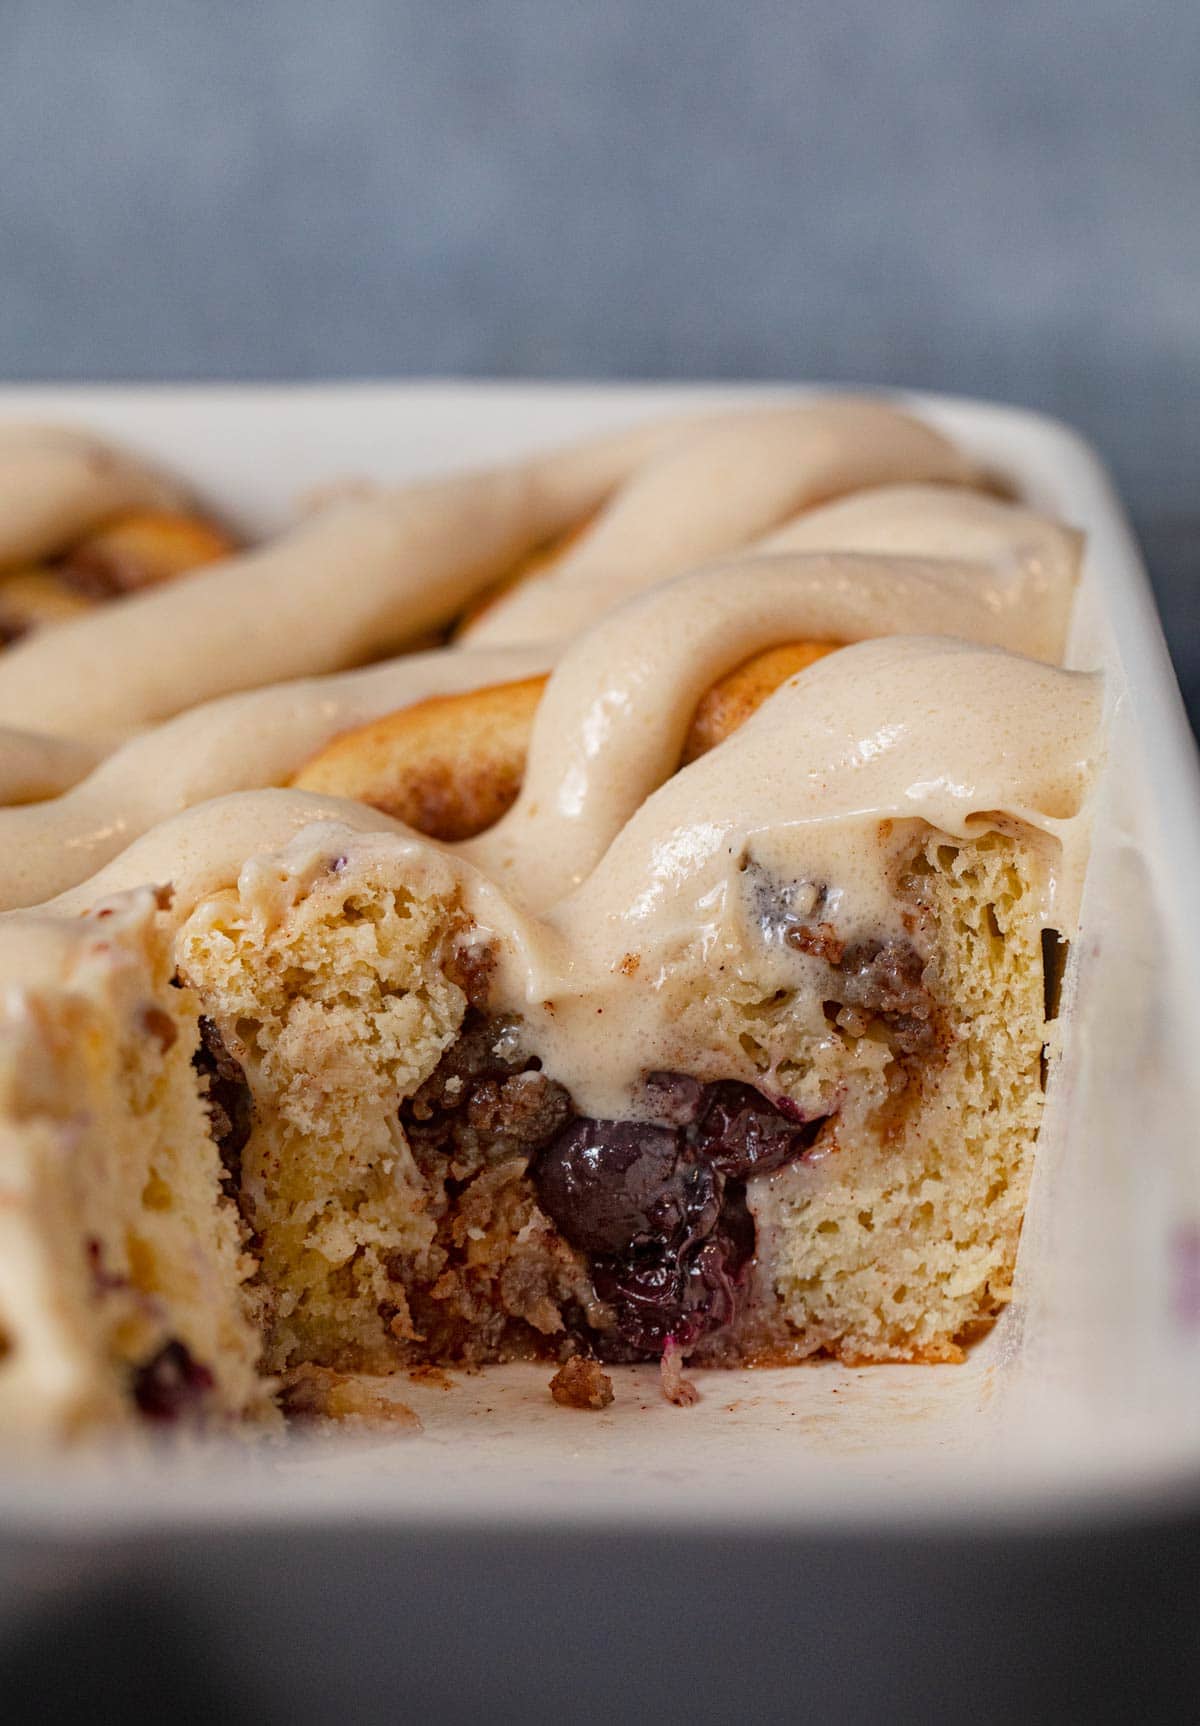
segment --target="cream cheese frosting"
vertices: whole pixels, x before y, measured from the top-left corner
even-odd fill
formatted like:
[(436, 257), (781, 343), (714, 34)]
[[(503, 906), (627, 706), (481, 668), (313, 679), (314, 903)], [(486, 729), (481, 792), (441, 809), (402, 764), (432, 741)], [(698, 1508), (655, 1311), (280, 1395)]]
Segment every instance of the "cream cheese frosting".
[[(978, 469), (947, 441), (919, 421), (879, 403), (845, 397), (806, 407), (727, 415), (650, 463), (618, 492), (578, 541), (548, 568), (503, 595), (463, 632), (463, 639), (477, 646), (560, 638), (574, 634), (628, 596), (748, 544), (796, 515), (841, 495), (902, 480), (970, 484), (981, 479)], [(859, 549), (831, 543), (821, 549)]]
[(56, 797), (84, 778), (97, 764), (103, 753), (81, 740), (0, 727), (0, 814), (8, 806), (35, 802)]
[[(1027, 649), (1047, 658), (1061, 657), (1081, 548), (1080, 536), (1064, 526), (1017, 505), (957, 486), (925, 485), (881, 485), (808, 510), (749, 546), (752, 556), (784, 552), (846, 552), (976, 562), (987, 567), (994, 585), (994, 604), (1037, 608), (1041, 631), (1038, 644)], [(634, 554), (637, 522), (631, 524), (628, 547), (617, 544), (606, 567), (586, 539), (543, 572), (502, 596), (460, 635), (472, 647), (563, 637), (585, 629), (618, 604), (663, 580), (672, 570), (655, 571)]]
[(541, 903), (577, 885), (645, 798), (677, 765), (690, 716), (703, 692), (729, 669), (773, 643), (796, 639), (849, 642), (916, 631), (936, 632), (1015, 649), (1041, 637), (1037, 611), (1004, 604), (1000, 591), (977, 566), (908, 558), (778, 553), (738, 566), (691, 574), (657, 588), (613, 613), (575, 642), (550, 680), (534, 730), (524, 788), (509, 815), (469, 847), (476, 860), (532, 903)]
[(613, 505), (584, 543), (590, 565), (612, 572), (615, 559), (632, 556), (649, 579), (662, 579), (744, 543), (807, 506), (850, 489), (901, 479), (968, 482), (977, 475), (968, 460), (937, 432), (882, 402), (846, 398), (639, 427), (495, 471), (341, 498), (268, 546), (215, 564), (187, 580), (139, 594), (11, 646), (0, 659), (0, 724), (65, 735), (119, 734), (220, 694), (359, 664), (449, 620), (532, 549), (589, 515), (616, 492)]
[[(190, 806), (233, 792), (285, 784), (300, 764), (334, 735), (429, 695), (454, 693), (548, 671), (554, 656), (550, 647), (416, 653), (356, 672), (282, 684), (205, 703), (128, 740), (64, 793), (24, 807), (0, 808), (0, 910), (35, 904), (88, 877), (147, 830)], [(68, 739), (30, 739), (24, 780), (17, 776), (22, 757), (15, 751), (4, 759), (13, 784), (34, 785), (52, 774), (51, 750), (62, 754), (66, 767), (87, 753)]]
[(223, 560), (182, 581), (137, 593), (10, 646), (0, 659), (0, 724), (59, 735), (105, 736), (114, 741), (129, 730), (226, 693), (356, 664), (450, 619), (468, 600), (528, 550), (590, 510), (669, 433), (656, 425), (556, 453), (510, 469), (340, 497), (264, 547)]

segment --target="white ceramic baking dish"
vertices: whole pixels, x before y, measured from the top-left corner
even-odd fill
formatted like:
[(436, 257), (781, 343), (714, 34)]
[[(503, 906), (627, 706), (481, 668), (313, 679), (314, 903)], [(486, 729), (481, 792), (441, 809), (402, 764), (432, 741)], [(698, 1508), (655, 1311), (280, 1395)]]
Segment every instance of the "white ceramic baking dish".
[[(1012, 1308), (962, 1367), (848, 1369), (832, 1362), (781, 1371), (698, 1374), (700, 1406), (679, 1411), (658, 1399), (652, 1369), (620, 1372), (615, 1406), (598, 1416), (557, 1409), (547, 1395), (548, 1368), (498, 1368), (445, 1389), (402, 1384), (426, 1424), (423, 1436), (238, 1451), (235, 1468), (224, 1448), (136, 1463), (109, 1454), (13, 1466), (0, 1475), (0, 1517), (11, 1536), (121, 1537), (183, 1528), (345, 1527), (363, 1520), (396, 1532), (470, 1525), (808, 1530), (857, 1524), (971, 1526), (1051, 1514), (1058, 1520), (1200, 1499), (1200, 1091), (1193, 1041), (1200, 1026), (1200, 930), (1189, 895), (1200, 847), (1200, 787), (1194, 750), (1140, 561), (1105, 473), (1091, 450), (1062, 425), (1006, 408), (924, 396), (912, 404), (1040, 505), (1087, 530), (1087, 558), (1068, 662), (1107, 671), (1109, 756), (1098, 791), (1091, 867), (1065, 995), (1066, 1048), (1048, 1102)], [(334, 477), (366, 473), (390, 480), (492, 460), (651, 414), (764, 392), (667, 387), (376, 384), (301, 388), (56, 388), (0, 390), (0, 418), (83, 422), (175, 467), (252, 533), (281, 526), (299, 493)]]

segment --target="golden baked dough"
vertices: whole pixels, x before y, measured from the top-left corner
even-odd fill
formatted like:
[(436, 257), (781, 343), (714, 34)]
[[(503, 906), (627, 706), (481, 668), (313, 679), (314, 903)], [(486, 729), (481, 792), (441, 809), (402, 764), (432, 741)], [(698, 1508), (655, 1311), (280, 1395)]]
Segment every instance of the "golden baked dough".
[(91, 609), (95, 601), (51, 569), (34, 566), (0, 575), (0, 641), (14, 640), (33, 629), (61, 622)]
[(472, 837), (498, 821), (515, 800), (521, 786), (530, 731), (546, 680), (540, 677), (453, 695), (431, 697), (341, 735), (309, 761), (292, 781), (299, 788), (356, 799), (399, 819), (428, 836), (448, 842)]
[(195, 515), (165, 510), (143, 510), (124, 515), (79, 542), (62, 560), (62, 572), (77, 588), (101, 598), (169, 581), (195, 568), (232, 554), (238, 545), (225, 531)]
[(682, 760), (685, 765), (698, 758), (736, 730), (788, 679), (838, 648), (841, 643), (803, 641), (784, 644), (757, 654), (712, 686), (696, 707), (685, 743)]
[[(520, 791), (534, 718), (547, 678), (539, 677), (423, 700), (342, 734), (309, 760), (292, 781), (294, 787), (361, 801), (433, 838), (452, 843), (477, 836), (505, 815)], [(784, 681), (839, 647), (839, 643), (795, 642), (759, 653), (712, 687), (699, 703), (686, 738), (681, 765), (698, 758), (736, 730)]]

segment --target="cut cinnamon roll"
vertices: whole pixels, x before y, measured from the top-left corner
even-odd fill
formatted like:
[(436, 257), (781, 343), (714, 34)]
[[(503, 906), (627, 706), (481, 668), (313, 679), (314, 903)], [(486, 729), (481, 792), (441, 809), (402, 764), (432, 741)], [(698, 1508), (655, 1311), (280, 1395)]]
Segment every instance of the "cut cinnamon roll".
[[(643, 801), (575, 891), (532, 909), (466, 855), (419, 840), (364, 806), (280, 792), (254, 793), (191, 811), (157, 830), (60, 907), (66, 913), (171, 867), (176, 898), (158, 913), (195, 1018), (180, 1037), (207, 1050), (208, 1140), (238, 1146), (225, 1171), (257, 1258), (253, 1295), (267, 1370), (284, 1374), (307, 1363), (342, 1371), (590, 1352), (606, 1362), (658, 1358), (670, 1349), (699, 1364), (831, 1354), (850, 1360), (950, 1360), (1007, 1299), (1041, 1103), (1046, 1024), (1041, 932), (1068, 911), (1098, 713), (1095, 681), (988, 650), (897, 637), (833, 653), (781, 687), (746, 724)], [(119, 1355), (114, 1376), (136, 1412), (140, 1367)], [(179, 1418), (218, 1418), (211, 1405), (183, 1396)], [(227, 1298), (246, 1299), (226, 1269)]]
[(204, 1045), (195, 998), (176, 986), (160, 893), (140, 888), (75, 919), (40, 917), (0, 922), (0, 1433), (62, 1437), (99, 1426), (146, 1422), (157, 1428), (181, 1422), (214, 1430), (273, 1418), (272, 1389), (259, 1372), (261, 1297), (249, 1284), (256, 1267), (229, 1184), (229, 1139), (216, 1124), (218, 1101), (202, 1087)]
[[(259, 1122), (243, 1157), (243, 1194), (277, 1301), (267, 1357), (279, 1371), (305, 1358), (342, 1368), (586, 1349), (607, 1360), (659, 1357), (669, 1340), (700, 1361), (831, 1352), (851, 1360), (946, 1359), (1007, 1300), (1039, 1109), (1046, 1020), (1041, 940), (1052, 882), (1069, 879), (1096, 719), (1093, 681), (978, 650), (898, 639), (846, 649), (780, 689), (745, 726), (645, 801), (577, 890), (534, 913), (497, 892), (493, 876), (387, 833), (315, 828), (198, 903), (176, 937), (179, 966), (245, 1071)], [(1030, 701), (1059, 728), (1049, 756), (1013, 715)]]

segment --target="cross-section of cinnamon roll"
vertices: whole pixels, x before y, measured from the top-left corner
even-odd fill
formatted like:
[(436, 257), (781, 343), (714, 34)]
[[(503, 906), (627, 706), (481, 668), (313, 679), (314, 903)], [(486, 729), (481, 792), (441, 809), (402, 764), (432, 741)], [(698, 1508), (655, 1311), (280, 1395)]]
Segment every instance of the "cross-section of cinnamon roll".
[(1097, 714), (1093, 680), (954, 644), (896, 639), (834, 654), (776, 693), (740, 731), (646, 799), (576, 888), (529, 907), (481, 871), (409, 841), (316, 828), (198, 904), (177, 938), (180, 967), (246, 1072), (259, 1123), (245, 1151), (243, 1195), (278, 1302), (268, 1352), (276, 1368), (313, 1357), (340, 1366), (590, 1348), (609, 1360), (659, 1354), (669, 1341), (704, 1360), (827, 1350), (857, 1360), (948, 1358), (1007, 1298), (1041, 1101), (1046, 1019), (1042, 932), (1065, 921)]
[[(365, 807), (282, 792), (252, 793), (196, 809), (155, 831), (58, 908), (63, 915), (135, 880), (173, 873), (173, 958), (195, 1018), (182, 1040), (207, 1051), (208, 1141), (238, 1148), (224, 1169), (255, 1247), (266, 1365), (281, 1374), (307, 1363), (346, 1370), (584, 1351), (615, 1362), (678, 1353), (701, 1362), (797, 1357), (823, 1350), (851, 1360), (947, 1360), (1007, 1299), (1040, 1110), (1047, 1031), (1043, 932), (1068, 927), (1098, 715), (1096, 681), (1005, 654), (941, 641), (892, 638), (831, 654), (782, 687), (734, 734), (648, 794), (627, 820), (602, 797), (583, 818), (597, 830), (585, 845), (563, 813), (561, 868), (542, 869), (543, 896), (502, 886), (503, 871), (418, 838)], [(569, 891), (570, 858), (596, 857)]]
[(199, 1075), (212, 1072), (211, 1042), (192, 996), (176, 986), (161, 893), (143, 887), (74, 919), (32, 916), (0, 922), (0, 1430), (59, 1435), (139, 1417), (157, 1426), (183, 1420), (212, 1429), (271, 1412), (270, 1388), (260, 1374), (259, 1296), (247, 1286), (255, 1267), (234, 1200), (239, 1119), (223, 1113), (219, 1083), (206, 1091)]

